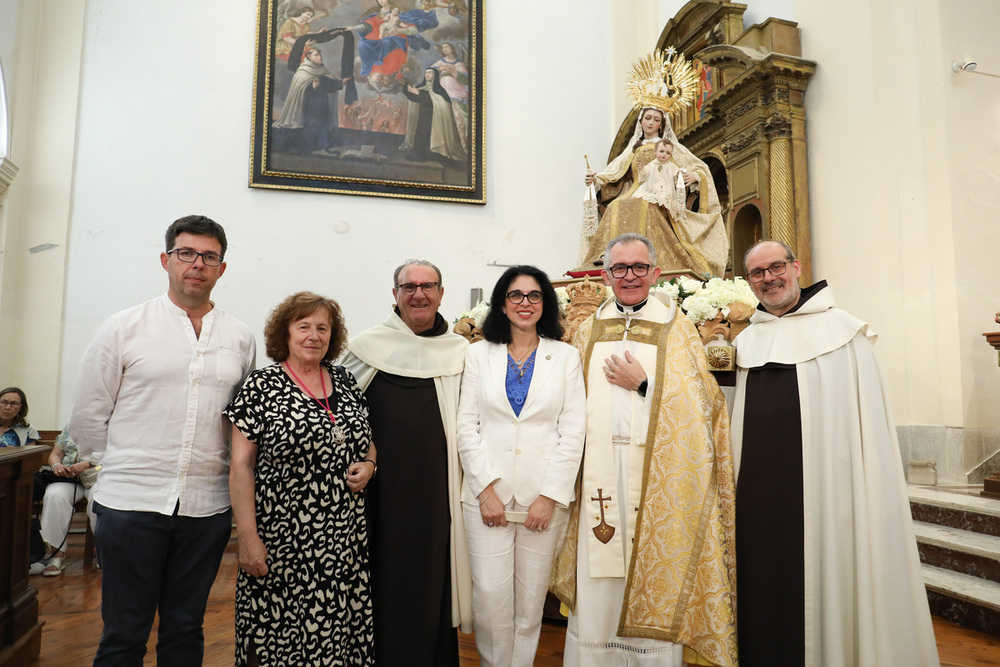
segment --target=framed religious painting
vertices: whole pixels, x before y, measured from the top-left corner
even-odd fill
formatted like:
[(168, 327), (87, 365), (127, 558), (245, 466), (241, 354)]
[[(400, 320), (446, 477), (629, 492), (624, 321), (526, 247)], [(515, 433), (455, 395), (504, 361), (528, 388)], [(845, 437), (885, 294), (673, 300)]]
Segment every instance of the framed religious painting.
[(250, 178), (250, 187), (475, 203), (485, 204), (483, 0), (259, 0)]

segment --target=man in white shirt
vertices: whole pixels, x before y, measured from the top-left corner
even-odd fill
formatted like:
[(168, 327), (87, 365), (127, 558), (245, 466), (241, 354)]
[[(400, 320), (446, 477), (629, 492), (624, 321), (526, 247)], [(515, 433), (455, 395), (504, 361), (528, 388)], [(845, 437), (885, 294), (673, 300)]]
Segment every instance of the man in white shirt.
[(94, 665), (142, 665), (154, 616), (159, 611), (157, 665), (201, 665), (204, 651), (203, 619), (208, 595), (232, 530), (228, 485), (229, 436), (221, 412), (255, 364), (255, 340), (248, 327), (216, 308), (209, 295), (225, 268), (226, 237), (221, 225), (203, 216), (188, 216), (175, 221), (166, 232), (166, 250), (159, 258), (169, 277), (167, 294), (111, 316), (99, 327), (81, 362), (69, 431), (79, 448), (81, 457), (103, 465), (92, 504), (98, 519), (95, 536), (102, 566), (102, 614), (105, 626)]

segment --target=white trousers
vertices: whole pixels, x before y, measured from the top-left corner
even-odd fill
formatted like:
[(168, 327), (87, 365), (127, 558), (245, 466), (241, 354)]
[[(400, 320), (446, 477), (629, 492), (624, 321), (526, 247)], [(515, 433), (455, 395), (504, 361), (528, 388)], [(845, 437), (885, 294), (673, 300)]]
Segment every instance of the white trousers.
[(92, 504), (93, 494), (96, 488), (85, 489), (78, 483), (50, 483), (46, 488), (40, 522), (43, 541), (54, 549), (58, 549), (65, 552), (66, 548), (65, 542), (74, 510), (74, 504), (82, 498), (87, 497), (87, 512), (92, 530), (96, 523), (96, 519), (92, 511)]
[[(509, 522), (506, 527), (488, 527), (484, 525), (478, 506), (463, 505), (467, 540), (473, 583), (474, 628), (477, 648), (483, 667), (532, 667), (540, 634), (542, 614), (554, 556), (564, 537), (568, 514), (565, 508), (556, 506), (548, 528), (542, 531), (529, 531), (520, 523)], [(512, 500), (505, 509), (524, 512), (529, 508)]]

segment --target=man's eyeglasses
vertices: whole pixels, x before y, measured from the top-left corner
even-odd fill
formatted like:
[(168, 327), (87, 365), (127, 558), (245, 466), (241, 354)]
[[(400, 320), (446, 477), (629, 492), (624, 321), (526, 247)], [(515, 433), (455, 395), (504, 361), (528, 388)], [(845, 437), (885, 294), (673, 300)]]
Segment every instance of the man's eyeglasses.
[(401, 290), (405, 295), (411, 295), (415, 293), (417, 289), (421, 289), (426, 294), (435, 293), (438, 289), (441, 283), (437, 282), (416, 283), (410, 282), (398, 285), (397, 289)]
[(217, 267), (221, 265), (223, 257), (217, 253), (212, 252), (202, 253), (189, 248), (176, 248), (167, 253), (168, 255), (173, 253), (181, 261), (187, 263), (194, 263), (200, 256), (205, 266), (212, 267)]
[(543, 295), (541, 291), (536, 290), (526, 293), (517, 290), (513, 290), (506, 293), (507, 300), (513, 304), (521, 304), (526, 298), (530, 304), (536, 304), (541, 303), (543, 299)]
[(770, 266), (751, 270), (747, 274), (747, 278), (750, 283), (756, 284), (761, 282), (765, 276), (765, 271), (775, 277), (783, 275), (786, 271), (787, 265), (795, 260), (773, 262)]
[(19, 407), (23, 404), (19, 401), (0, 400), (0, 406), (5, 407)]
[(619, 279), (624, 278), (630, 269), (635, 277), (640, 278), (647, 275), (652, 265), (639, 263), (630, 265), (618, 264), (609, 267), (608, 271), (614, 278)]

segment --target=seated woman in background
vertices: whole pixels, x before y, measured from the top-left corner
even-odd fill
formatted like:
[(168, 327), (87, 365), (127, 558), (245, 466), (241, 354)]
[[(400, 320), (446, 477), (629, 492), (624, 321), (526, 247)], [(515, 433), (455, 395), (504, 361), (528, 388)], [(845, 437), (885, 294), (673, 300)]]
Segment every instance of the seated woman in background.
[(29, 445), (40, 439), (39, 433), (27, 422), (28, 404), (24, 391), (17, 387), (9, 387), (0, 391), (0, 447)]
[(52, 577), (61, 575), (64, 569), (65, 545), (74, 511), (75, 504), (82, 498), (87, 497), (87, 512), (91, 527), (96, 526), (96, 519), (92, 511), (92, 498), (95, 487), (85, 488), (80, 481), (80, 474), (91, 466), (90, 461), (80, 460), (77, 448), (67, 431), (63, 430), (57, 438), (49, 457), (48, 462), (54, 475), (64, 481), (51, 482), (46, 486), (41, 517), (41, 535), (50, 553), (50, 560), (42, 572), (43, 576)]

